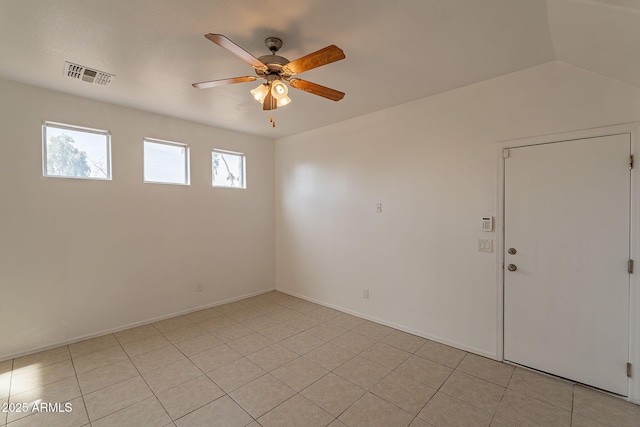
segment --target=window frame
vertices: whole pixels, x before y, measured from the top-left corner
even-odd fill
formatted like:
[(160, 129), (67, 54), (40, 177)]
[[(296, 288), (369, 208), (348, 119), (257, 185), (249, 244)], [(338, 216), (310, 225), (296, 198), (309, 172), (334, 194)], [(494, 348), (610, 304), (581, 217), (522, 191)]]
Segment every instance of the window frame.
[[(214, 148), (211, 152), (211, 178), (212, 188), (227, 189), (239, 189), (243, 190), (247, 189), (246, 166), (246, 153)], [(242, 186), (229, 186), (215, 185), (213, 181), (213, 157), (215, 153), (224, 154), (229, 154), (239, 156), (242, 158)]]
[[(113, 181), (112, 166), (112, 158), (111, 135), (111, 131), (93, 128), (50, 121), (42, 121), (42, 176), (46, 178), (56, 178), (77, 179), (103, 181)], [(107, 178), (95, 177), (83, 177), (59, 175), (51, 175), (47, 173), (47, 129), (48, 127), (59, 129), (105, 136), (106, 140), (106, 153), (107, 155), (106, 162)]]
[[(189, 144), (173, 141), (164, 140), (150, 137), (143, 137), (143, 166), (142, 170), (143, 178), (143, 183), (148, 184), (159, 184), (170, 185), (189, 186), (191, 185), (190, 156), (190, 146)], [(186, 182), (179, 182), (181, 183), (162, 181), (157, 181), (147, 180), (145, 176), (145, 165), (146, 157), (144, 153), (144, 145), (146, 142), (183, 148), (185, 149), (185, 162), (184, 167)]]

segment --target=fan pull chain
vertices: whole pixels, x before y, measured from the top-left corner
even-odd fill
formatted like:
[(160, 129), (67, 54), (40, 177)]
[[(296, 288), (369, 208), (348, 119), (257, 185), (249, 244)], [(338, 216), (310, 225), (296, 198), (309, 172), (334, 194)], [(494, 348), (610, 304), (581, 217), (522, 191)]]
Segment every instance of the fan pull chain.
[(272, 123), (272, 127), (276, 128), (274, 127), (276, 127), (276, 123), (272, 116), (270, 118), (270, 122)]

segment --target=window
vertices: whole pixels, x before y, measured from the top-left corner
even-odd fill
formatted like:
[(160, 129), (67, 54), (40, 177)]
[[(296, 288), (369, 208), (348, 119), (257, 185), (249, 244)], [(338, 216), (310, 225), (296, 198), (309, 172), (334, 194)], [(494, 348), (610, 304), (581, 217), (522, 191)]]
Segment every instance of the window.
[(190, 185), (189, 160), (189, 146), (185, 144), (159, 140), (148, 138), (144, 138), (144, 182), (151, 183), (160, 183)]
[(245, 169), (245, 155), (241, 153), (232, 152), (214, 149), (212, 152), (212, 185), (215, 187), (246, 188)]
[(49, 177), (58, 177), (105, 180), (111, 180), (111, 156), (110, 135), (108, 131), (86, 128), (50, 122), (43, 122), (43, 175)]

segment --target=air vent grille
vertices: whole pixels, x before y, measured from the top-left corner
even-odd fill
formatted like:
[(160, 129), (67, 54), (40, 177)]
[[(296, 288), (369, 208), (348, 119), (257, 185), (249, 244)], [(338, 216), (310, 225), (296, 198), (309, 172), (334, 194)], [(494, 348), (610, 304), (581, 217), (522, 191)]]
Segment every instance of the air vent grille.
[(115, 75), (104, 72), (88, 68), (84, 66), (68, 62), (65, 62), (65, 67), (64, 74), (68, 77), (100, 85), (108, 85)]

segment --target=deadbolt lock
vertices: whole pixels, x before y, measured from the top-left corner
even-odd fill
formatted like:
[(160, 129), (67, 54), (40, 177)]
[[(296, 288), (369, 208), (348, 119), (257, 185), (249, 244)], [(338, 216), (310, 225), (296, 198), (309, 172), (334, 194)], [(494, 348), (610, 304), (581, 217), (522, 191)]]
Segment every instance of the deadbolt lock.
[(514, 255), (518, 252), (517, 251), (515, 248), (509, 248), (508, 251), (509, 254)]
[(512, 272), (517, 270), (517, 266), (513, 264), (509, 264), (507, 268), (508, 268), (509, 271), (513, 271)]

